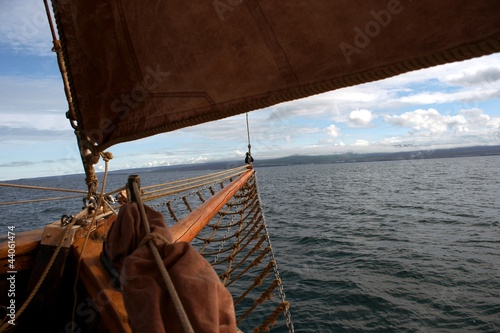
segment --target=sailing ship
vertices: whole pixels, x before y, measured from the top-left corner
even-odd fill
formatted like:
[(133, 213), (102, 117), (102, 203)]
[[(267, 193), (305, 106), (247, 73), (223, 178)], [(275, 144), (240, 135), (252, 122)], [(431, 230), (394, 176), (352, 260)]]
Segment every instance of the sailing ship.
[[(141, 331), (141, 324), (162, 322), (163, 310), (170, 309), (170, 326), (157, 326), (166, 331), (235, 331), (237, 327), (250, 327), (256, 332), (272, 329), (276, 321), (282, 321), (290, 333), (294, 330), (261, 206), (256, 177), (251, 161), (239, 167), (191, 179), (141, 188), (139, 176), (130, 176), (123, 188), (107, 190), (105, 176), (100, 185), (93, 166), (101, 159), (112, 164), (112, 155), (105, 151), (114, 145), (263, 108), (283, 102), (393, 76), (410, 71), (500, 52), (500, 2), (495, 0), (463, 1), (442, 0), (398, 1), (319, 1), (267, 2), (250, 0), (178, 1), (135, 2), (102, 1), (97, 4), (86, 1), (52, 0), (52, 10), (45, 4), (68, 104), (67, 118), (75, 133), (86, 176), (85, 208), (80, 212), (68, 215), (40, 230), (18, 233), (12, 228), (0, 243), (0, 301), (3, 305), (4, 319), (0, 331), (75, 332), (122, 332)], [(192, 248), (211, 266), (218, 281), (231, 296), (221, 307), (229, 306), (236, 316), (229, 326), (221, 325), (220, 317), (204, 313), (218, 296), (205, 297), (195, 293), (186, 299), (181, 291), (194, 290), (187, 276), (177, 279), (168, 275), (178, 271), (160, 260), (157, 267), (146, 271), (160, 279), (160, 301), (142, 297), (131, 301), (128, 286), (136, 287), (140, 283), (132, 279), (147, 272), (124, 277), (124, 258), (117, 267), (113, 254), (126, 240), (120, 230), (137, 222), (142, 237), (127, 234), (134, 244), (125, 257), (132, 257), (136, 251), (145, 251), (148, 260), (180, 244)], [(168, 228), (157, 224), (157, 210), (171, 221)], [(135, 293), (147, 292), (153, 286), (148, 284)], [(215, 320), (199, 326), (209, 316)]]

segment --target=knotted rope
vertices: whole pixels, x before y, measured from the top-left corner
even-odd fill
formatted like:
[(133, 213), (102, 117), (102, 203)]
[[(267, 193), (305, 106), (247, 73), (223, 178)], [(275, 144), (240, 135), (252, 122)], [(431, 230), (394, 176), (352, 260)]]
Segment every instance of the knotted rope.
[[(104, 152), (100, 154), (105, 162), (105, 169), (104, 173), (102, 186), (100, 195), (94, 208), (94, 212), (91, 223), (88, 224), (88, 229), (86, 237), (82, 246), (81, 253), (83, 254), (87, 243), (91, 233), (92, 226), (96, 220), (99, 210), (99, 209), (104, 201), (104, 192), (106, 185), (109, 168), (109, 162), (114, 156), (108, 152)], [(77, 291), (78, 281), (83, 255), (81, 255), (78, 261), (75, 280), (73, 285), (74, 301), (72, 315), (72, 328), (71, 332), (74, 332), (75, 328), (75, 321), (77, 302), (77, 297), (78, 293)]]

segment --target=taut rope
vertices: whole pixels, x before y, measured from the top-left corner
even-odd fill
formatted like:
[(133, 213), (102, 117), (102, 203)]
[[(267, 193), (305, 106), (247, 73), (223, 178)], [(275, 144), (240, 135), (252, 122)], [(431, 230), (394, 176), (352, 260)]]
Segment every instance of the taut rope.
[(246, 126), (247, 130), (248, 146), (248, 151), (251, 156), (251, 144), (250, 133), (249, 124), (248, 111), (246, 114)]
[(64, 197), (58, 197), (46, 198), (34, 199), (18, 201), (2, 202), (1, 201), (0, 206), (7, 205), (21, 204), (30, 203), (41, 202), (50, 201), (65, 200), (70, 199), (81, 198), (81, 196), (66, 196)]
[[(87, 192), (82, 190), (66, 189), (50, 187), (37, 186), (6, 183), (0, 183), (0, 187), (7, 187), (16, 188), (29, 189), (49, 191), (57, 191), (62, 192), (77, 193), (86, 194)], [(26, 200), (16, 201), (4, 202), (0, 202), (0, 206), (5, 205), (19, 204), (39, 202), (47, 201), (62, 200), (78, 198), (81, 198), (81, 196), (64, 196), (66, 197), (61, 197), (43, 198)]]
[(7, 187), (19, 188), (32, 189), (40, 190), (53, 191), (65, 192), (76, 193), (87, 194), (87, 191), (82, 190), (68, 189), (49, 187), (38, 186), (28, 185), (13, 184), (7, 183), (0, 183), (0, 186)]

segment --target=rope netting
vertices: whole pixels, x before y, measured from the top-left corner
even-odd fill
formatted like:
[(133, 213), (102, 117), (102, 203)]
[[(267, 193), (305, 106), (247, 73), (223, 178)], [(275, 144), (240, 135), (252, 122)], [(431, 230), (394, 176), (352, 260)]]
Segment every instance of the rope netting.
[[(255, 173), (253, 170), (249, 179), (224, 206), (196, 237), (192, 243), (213, 266), (221, 280), (233, 295), (237, 318), (238, 327), (244, 331), (252, 330), (258, 332), (268, 331), (273, 327), (287, 327), (289, 332), (295, 331), (290, 318), (289, 305), (286, 299), (261, 206)], [(170, 227), (179, 221), (247, 170), (244, 166), (239, 168), (168, 184), (143, 187), (143, 201), (150, 201), (148, 205), (163, 213)]]

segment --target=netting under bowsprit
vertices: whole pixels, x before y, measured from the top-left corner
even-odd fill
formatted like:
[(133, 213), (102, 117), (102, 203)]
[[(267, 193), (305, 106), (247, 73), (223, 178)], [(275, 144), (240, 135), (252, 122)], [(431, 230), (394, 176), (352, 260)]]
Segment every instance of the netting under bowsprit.
[(227, 186), (233, 186), (236, 181), (246, 173), (252, 173), (247, 181), (242, 183), (231, 197), (225, 198), (222, 206), (191, 242), (213, 266), (220, 278), (233, 295), (238, 327), (247, 333), (251, 328), (255, 332), (267, 331), (274, 327), (287, 328), (290, 333), (294, 331), (290, 317), (289, 304), (286, 300), (260, 202), (255, 172), (241, 167), (206, 176), (202, 176), (185, 181), (144, 188), (143, 199), (152, 201), (149, 205), (163, 213), (169, 226), (184, 221), (196, 208), (217, 195)]

